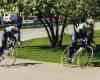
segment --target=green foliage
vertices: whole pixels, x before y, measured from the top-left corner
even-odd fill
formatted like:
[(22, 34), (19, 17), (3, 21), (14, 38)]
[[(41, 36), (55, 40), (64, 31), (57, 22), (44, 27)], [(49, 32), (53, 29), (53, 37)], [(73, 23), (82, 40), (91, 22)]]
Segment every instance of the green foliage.
[[(24, 0), (18, 0), (16, 1), (17, 0), (13, 0), (11, 1), (15, 1), (14, 4), (13, 5), (17, 4), (16, 7), (18, 7), (19, 11), (23, 11), (24, 13), (26, 12), (27, 14), (27, 12), (31, 14), (31, 12), (35, 14), (39, 12), (36, 11), (38, 10), (42, 11), (40, 12), (46, 15), (47, 15), (49, 14), (44, 12), (49, 12), (53, 14), (51, 15), (57, 15), (57, 14), (61, 15), (74, 16), (81, 15), (85, 14), (86, 11), (88, 15), (89, 14), (92, 12), (92, 13), (95, 12), (96, 7), (99, 7), (100, 8), (99, 4), (99, 0), (91, 0), (93, 1), (89, 0), (26, 0), (28, 1)], [(8, 5), (11, 5), (9, 4), (4, 0), (0, 0), (0, 7), (5, 8), (3, 9), (9, 8), (10, 8), (12, 7)], [(11, 9), (7, 9), (9, 10)], [(27, 9), (29, 10), (26, 10)]]

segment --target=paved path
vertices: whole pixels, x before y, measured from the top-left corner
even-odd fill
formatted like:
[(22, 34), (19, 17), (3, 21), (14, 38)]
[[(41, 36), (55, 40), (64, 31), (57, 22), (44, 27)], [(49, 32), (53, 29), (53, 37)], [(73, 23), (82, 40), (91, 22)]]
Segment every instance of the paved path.
[[(34, 29), (22, 29), (21, 32), (21, 41), (29, 40), (32, 39), (36, 38), (47, 37), (47, 36), (46, 32), (44, 28), (36, 28)], [(0, 31), (0, 47), (1, 45), (1, 41), (3, 33), (4, 32)]]
[(18, 59), (16, 64), (15, 66), (11, 66), (5, 67), (7, 66), (0, 67), (0, 79), (3, 80), (100, 80), (100, 68), (94, 68), (90, 67), (89, 69), (89, 67), (85, 68), (81, 68), (77, 67), (78, 68), (63, 67), (62, 65), (53, 63), (44, 63), (43, 61), (43, 63), (35, 61), (26, 60)]

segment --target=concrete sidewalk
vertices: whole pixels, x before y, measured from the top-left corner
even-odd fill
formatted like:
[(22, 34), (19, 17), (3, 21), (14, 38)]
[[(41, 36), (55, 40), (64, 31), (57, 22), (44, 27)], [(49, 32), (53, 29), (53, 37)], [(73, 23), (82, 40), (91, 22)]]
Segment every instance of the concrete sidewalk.
[(100, 68), (96, 68), (90, 67), (81, 68), (77, 67), (78, 68), (63, 67), (62, 65), (54, 63), (43, 63), (35, 61), (26, 60), (22, 59), (17, 59), (16, 65), (14, 66), (8, 66), (8, 67), (6, 66), (0, 67), (0, 79), (3, 80), (100, 80), (99, 73), (100, 75)]
[(46, 32), (44, 28), (34, 28), (32, 29), (22, 29), (21, 32), (21, 40), (23, 41), (31, 39), (38, 38), (47, 37), (47, 36)]

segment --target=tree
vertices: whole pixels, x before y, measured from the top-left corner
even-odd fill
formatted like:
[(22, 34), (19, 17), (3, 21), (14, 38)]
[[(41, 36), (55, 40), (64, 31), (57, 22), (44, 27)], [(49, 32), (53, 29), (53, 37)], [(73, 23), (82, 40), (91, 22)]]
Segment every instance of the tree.
[(18, 1), (16, 0), (7, 0), (7, 3), (16, 3)]
[[(19, 11), (19, 13), (22, 12), (24, 12), (27, 16), (32, 14), (33, 16), (34, 14), (38, 16), (38, 18), (44, 26), (46, 31), (47, 31), (47, 32), (49, 39), (50, 42), (52, 47), (61, 47), (62, 45), (63, 40), (64, 30), (69, 23), (73, 23), (74, 24), (79, 23), (83, 21), (88, 17), (86, 16), (93, 15), (94, 15), (96, 7), (97, 6), (96, 3), (97, 0), (91, 0), (93, 1), (89, 0), (27, 0), (25, 3), (24, 0), (17, 0), (17, 7)], [(10, 10), (10, 8), (13, 7), (9, 5), (11, 4), (6, 4), (6, 8), (4, 4), (2, 4), (0, 4), (1, 5), (3, 5), (4, 8)], [(4, 0), (0, 0), (0, 1), (0, 3), (2, 3), (1, 1), (2, 1)], [(13, 3), (12, 5), (14, 5)], [(92, 13), (94, 14), (91, 14)]]
[[(66, 27), (67, 16), (66, 15), (64, 16), (60, 15), (63, 13), (60, 13), (61, 9), (60, 8), (60, 3), (61, 5), (60, 0), (38, 0), (37, 2), (38, 4), (36, 6), (36, 10), (38, 11), (38, 15), (37, 13), (39, 19), (43, 24), (47, 32), (49, 39), (50, 42), (52, 47), (61, 47), (62, 45), (63, 36), (65, 27)], [(60, 27), (61, 26), (63, 27)]]
[[(97, 0), (90, 1), (92, 0), (37, 0), (36, 9), (39, 20), (41, 21), (45, 28), (47, 32), (50, 42), (53, 48), (54, 47), (61, 47), (62, 45), (64, 30), (68, 23), (76, 23), (77, 20), (74, 18), (79, 17), (79, 21), (77, 23), (79, 23), (83, 21), (85, 21), (86, 17), (90, 15), (91, 15), (91, 14), (95, 8), (96, 7), (95, 2)], [(60, 16), (64, 17), (63, 18), (60, 22)], [(60, 27), (61, 26), (63, 27)]]

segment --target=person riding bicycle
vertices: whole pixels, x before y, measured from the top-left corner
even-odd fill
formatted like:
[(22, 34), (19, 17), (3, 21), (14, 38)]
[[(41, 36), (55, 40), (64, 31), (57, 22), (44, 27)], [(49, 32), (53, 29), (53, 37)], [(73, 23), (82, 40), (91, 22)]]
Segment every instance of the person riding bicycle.
[(2, 38), (2, 45), (0, 49), (0, 55), (1, 57), (3, 53), (4, 53), (8, 50), (7, 43), (7, 39), (10, 38), (16, 39), (16, 36), (14, 34), (18, 33), (18, 30), (14, 23), (15, 22), (6, 22), (6, 26), (4, 23), (4, 30)]
[[(86, 19), (88, 20), (84, 23), (79, 24), (79, 26), (74, 28), (74, 32), (72, 34), (72, 44), (69, 50), (69, 62), (72, 63), (73, 62), (73, 58), (75, 54), (78, 41), (79, 39), (81, 42), (81, 47), (86, 47), (88, 45), (92, 45), (90, 44), (94, 42), (93, 39), (94, 28), (93, 30), (94, 26), (94, 20), (90, 18), (91, 19)], [(87, 44), (86, 43), (87, 40)]]

